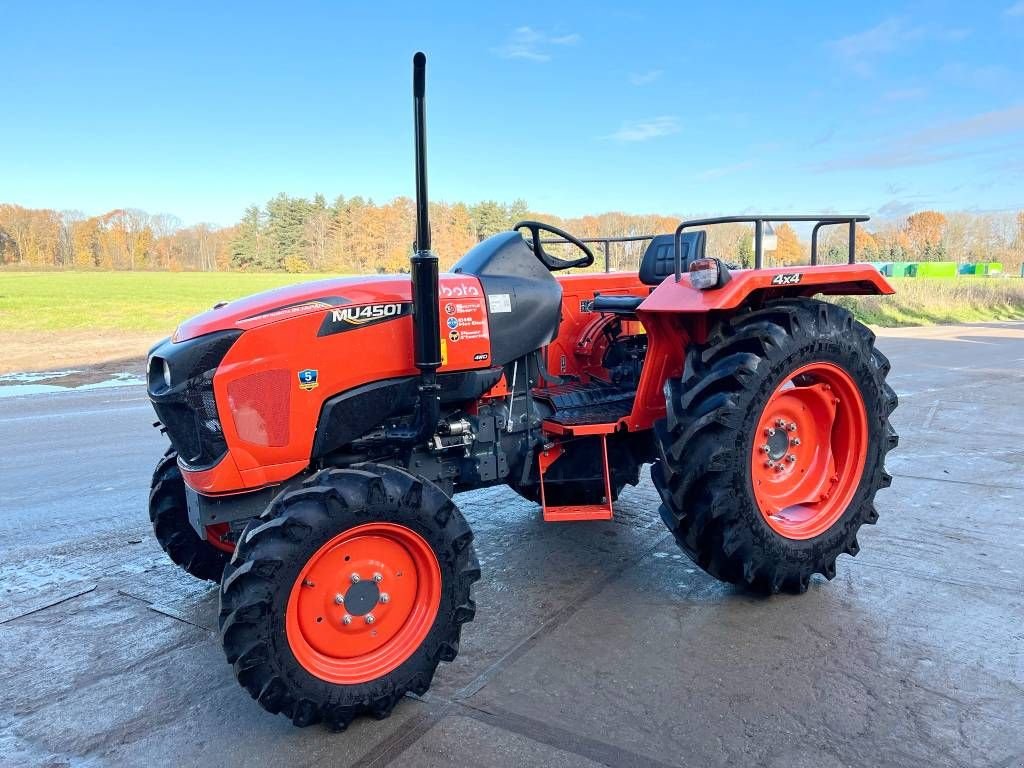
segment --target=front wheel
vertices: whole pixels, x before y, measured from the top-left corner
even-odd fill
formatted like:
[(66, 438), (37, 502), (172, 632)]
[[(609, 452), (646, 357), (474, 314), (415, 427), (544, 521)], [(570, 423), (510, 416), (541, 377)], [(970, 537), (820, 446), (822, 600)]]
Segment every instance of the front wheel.
[(152, 477), (149, 504), (149, 513), (155, 537), (163, 550), (174, 563), (196, 578), (218, 582), (234, 548), (230, 526), (225, 523), (206, 527), (206, 540), (199, 537), (189, 520), (185, 484), (177, 462), (177, 453), (169, 449), (158, 463)]
[(475, 615), (469, 587), (480, 575), (469, 526), (453, 503), (435, 486), (394, 467), (366, 464), (347, 469), (322, 470), (304, 483), (303, 487), (278, 497), (263, 516), (249, 524), (222, 579), (220, 621), (224, 649), (240, 683), (268, 712), (285, 714), (299, 727), (321, 722), (340, 730), (361, 714), (385, 718), (406, 692), (426, 693), (439, 661), (453, 661), (458, 651), (461, 626)]
[(857, 532), (862, 524), (877, 522), (874, 493), (892, 482), (884, 467), (884, 456), (898, 441), (888, 419), (898, 400), (885, 380), (890, 364), (874, 346), (874, 335), (841, 307), (810, 299), (785, 299), (722, 323), (705, 346), (689, 350), (683, 377), (667, 386), (667, 418), (656, 426), (661, 459), (652, 467), (652, 476), (662, 498), (661, 515), (680, 546), (701, 567), (715, 577), (763, 593), (804, 591), (814, 572), (833, 579), (839, 554), (858, 554)]

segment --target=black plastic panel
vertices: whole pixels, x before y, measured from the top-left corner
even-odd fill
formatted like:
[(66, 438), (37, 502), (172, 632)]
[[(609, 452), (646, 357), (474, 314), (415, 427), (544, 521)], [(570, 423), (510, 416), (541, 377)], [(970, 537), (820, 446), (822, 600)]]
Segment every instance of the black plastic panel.
[(503, 365), (547, 345), (557, 336), (560, 317), (562, 293), (560, 284), (537, 258), (518, 232), (503, 232), (488, 238), (473, 248), (453, 267), (452, 272), (479, 277), (487, 299), (492, 361), (497, 365)]

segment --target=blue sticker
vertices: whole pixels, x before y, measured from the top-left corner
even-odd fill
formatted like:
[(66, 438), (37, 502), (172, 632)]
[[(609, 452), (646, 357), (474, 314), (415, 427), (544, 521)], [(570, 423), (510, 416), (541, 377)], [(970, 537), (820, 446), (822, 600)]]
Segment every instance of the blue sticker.
[(305, 369), (298, 372), (299, 387), (303, 390), (308, 391), (315, 389), (318, 385), (318, 369)]
[(447, 324), (450, 329), (454, 329), (458, 327), (458, 322), (457, 318), (453, 317), (449, 317), (447, 320)]

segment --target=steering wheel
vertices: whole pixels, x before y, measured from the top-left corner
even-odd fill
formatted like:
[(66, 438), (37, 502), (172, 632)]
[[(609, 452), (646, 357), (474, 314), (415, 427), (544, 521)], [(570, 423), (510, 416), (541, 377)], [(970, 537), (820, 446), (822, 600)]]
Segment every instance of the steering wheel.
[[(575, 237), (560, 229), (551, 225), (535, 221), (525, 220), (516, 223), (511, 229), (515, 230), (526, 229), (530, 232), (532, 240), (531, 247), (538, 260), (551, 271), (557, 271), (577, 267), (589, 267), (595, 262), (595, 256), (588, 246)], [(543, 230), (563, 239), (579, 248), (585, 255), (579, 258), (570, 260), (557, 258), (550, 255), (542, 247), (540, 234)]]

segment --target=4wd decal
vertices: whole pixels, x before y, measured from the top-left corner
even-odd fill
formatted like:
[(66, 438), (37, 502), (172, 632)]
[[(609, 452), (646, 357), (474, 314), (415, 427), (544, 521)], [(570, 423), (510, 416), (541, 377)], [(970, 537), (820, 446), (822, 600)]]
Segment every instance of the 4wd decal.
[(411, 302), (400, 303), (396, 302), (338, 308), (331, 311), (326, 314), (317, 335), (324, 336), (343, 332), (395, 319), (410, 314), (411, 308)]
[(800, 283), (802, 279), (802, 273), (788, 273), (784, 274), (778, 274), (773, 277), (771, 281), (771, 285), (780, 285), (784, 286), (789, 285), (794, 285)]

